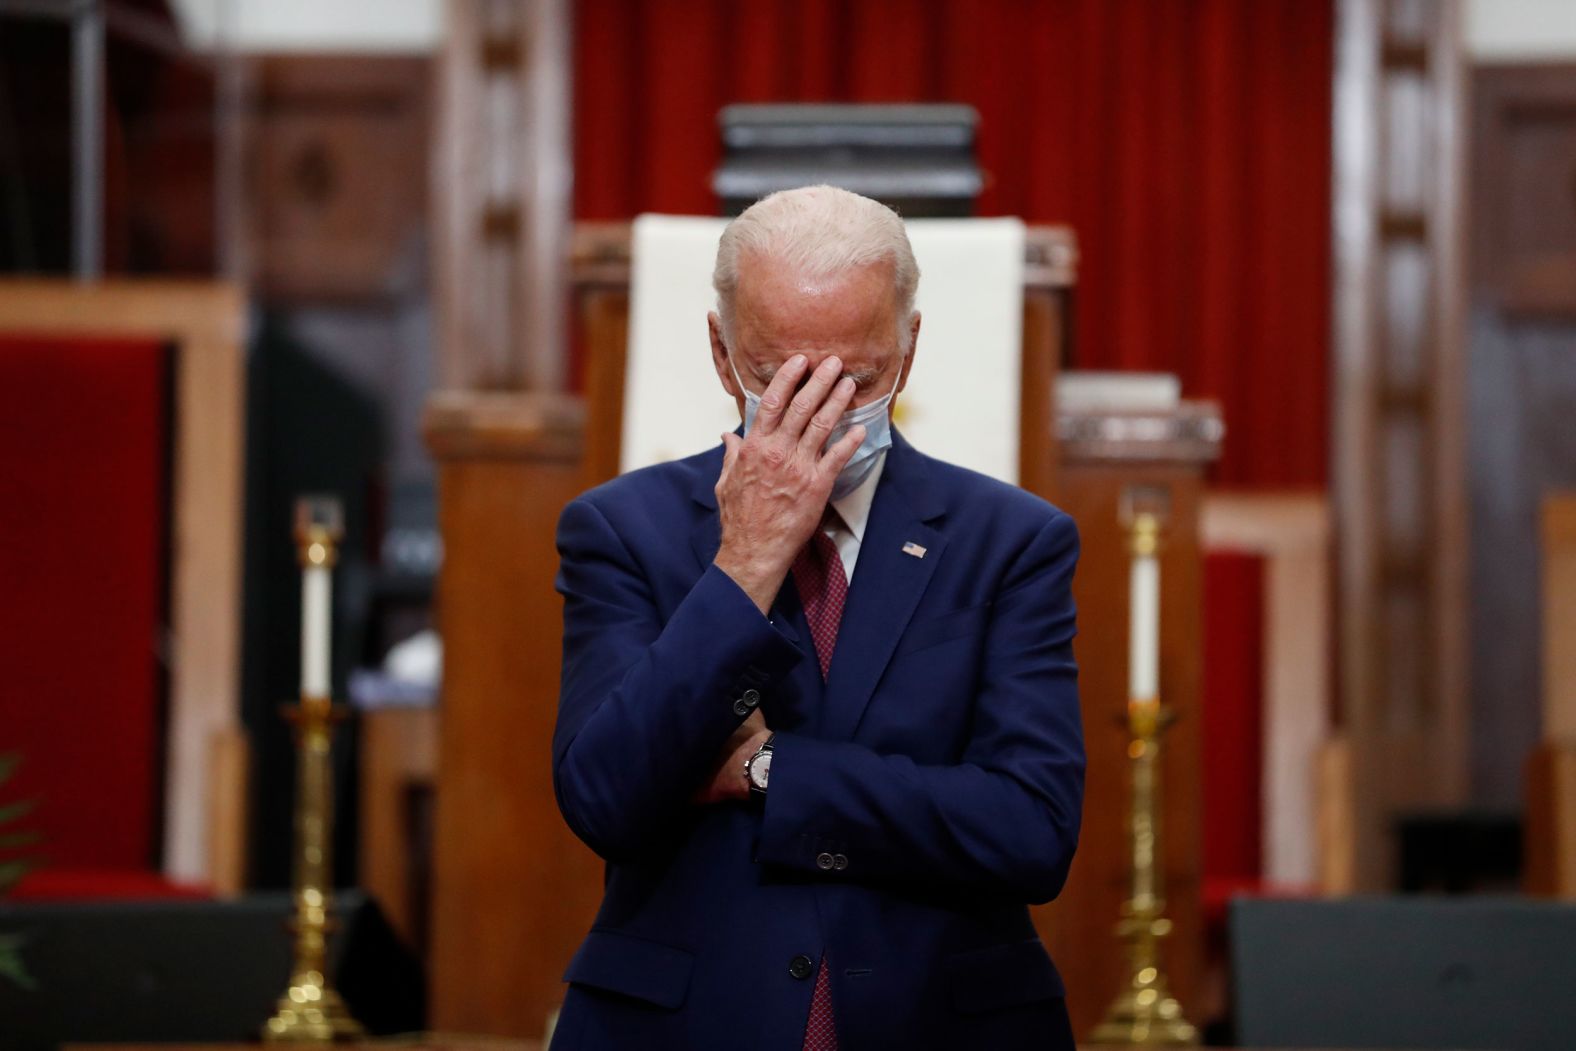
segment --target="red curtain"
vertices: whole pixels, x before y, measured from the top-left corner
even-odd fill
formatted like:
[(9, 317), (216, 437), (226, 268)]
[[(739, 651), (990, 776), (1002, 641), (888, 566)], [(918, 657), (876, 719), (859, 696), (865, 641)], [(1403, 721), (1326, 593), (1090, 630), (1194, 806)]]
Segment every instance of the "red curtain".
[(715, 115), (727, 103), (745, 101), (962, 101), (981, 112), (980, 155), (989, 178), (980, 212), (1074, 226), (1081, 244), (1076, 366), (1176, 372), (1187, 396), (1219, 399), (1229, 430), (1217, 483), (1266, 487), (1324, 485), (1327, 473), (1329, 189), (1333, 13), (1329, 0), (582, 0), (576, 13), (575, 153), (577, 218), (624, 219), (643, 211), (708, 214), (716, 210), (709, 179), (720, 155)]

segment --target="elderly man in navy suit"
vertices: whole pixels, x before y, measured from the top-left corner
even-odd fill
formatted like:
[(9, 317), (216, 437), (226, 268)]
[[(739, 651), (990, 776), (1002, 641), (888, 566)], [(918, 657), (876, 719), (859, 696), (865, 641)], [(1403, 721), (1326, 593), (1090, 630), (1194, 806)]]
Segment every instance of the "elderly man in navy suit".
[(603, 906), (565, 975), (569, 985), (553, 1049), (1072, 1049), (1062, 982), (1031, 923), (1027, 905), (1051, 900), (1063, 886), (1078, 838), (1084, 763), (1072, 644), (1077, 533), (1068, 515), (1019, 489), (923, 455), (891, 429), (891, 411), (916, 359), (918, 270), (901, 219), (879, 203), (835, 188), (815, 187), (773, 194), (741, 214), (721, 236), (715, 270), (718, 310), (708, 316), (712, 359), (721, 388), (737, 402), (744, 425), (706, 453), (630, 473), (579, 497), (564, 510), (558, 532), (565, 623), (562, 689), (553, 747), (555, 789), (566, 823), (608, 863)]

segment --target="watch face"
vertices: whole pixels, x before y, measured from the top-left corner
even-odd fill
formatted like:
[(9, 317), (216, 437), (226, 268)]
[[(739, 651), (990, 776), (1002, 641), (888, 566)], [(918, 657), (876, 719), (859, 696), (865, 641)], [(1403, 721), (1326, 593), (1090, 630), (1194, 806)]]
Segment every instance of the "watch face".
[(756, 755), (752, 760), (749, 767), (749, 776), (752, 784), (757, 788), (763, 790), (767, 788), (769, 770), (772, 757), (772, 752), (764, 752)]

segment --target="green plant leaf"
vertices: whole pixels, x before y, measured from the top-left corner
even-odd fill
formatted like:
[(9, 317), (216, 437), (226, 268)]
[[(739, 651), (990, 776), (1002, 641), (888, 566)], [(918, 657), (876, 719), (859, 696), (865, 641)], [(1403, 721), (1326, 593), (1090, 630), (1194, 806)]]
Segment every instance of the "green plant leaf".
[[(20, 857), (0, 862), (0, 895), (4, 895), (28, 873), (39, 866), (40, 860), (32, 857)], [(42, 837), (36, 830), (14, 829), (0, 834), (0, 851), (12, 851), (31, 846), (41, 841)], [(10, 954), (0, 959), (0, 975), (21, 976), (20, 981), (27, 976), (20, 969), (20, 961), (16, 954), (17, 939), (0, 935), (0, 952)], [(34, 800), (25, 800), (0, 805), (0, 826), (11, 824), (31, 813), (36, 805)], [(13, 751), (0, 754), (0, 785), (9, 779), (21, 761), (20, 753)]]
[(9, 935), (0, 934), (0, 978), (8, 979), (21, 988), (31, 991), (37, 988), (36, 982), (27, 971), (21, 956), (21, 949), (25, 941), (22, 936), (13, 934)]

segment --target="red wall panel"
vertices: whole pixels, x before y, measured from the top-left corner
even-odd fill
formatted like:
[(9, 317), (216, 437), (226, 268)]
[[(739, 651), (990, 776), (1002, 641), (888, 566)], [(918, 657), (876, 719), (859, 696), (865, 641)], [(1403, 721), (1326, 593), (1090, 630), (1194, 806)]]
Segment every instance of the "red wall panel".
[(1264, 559), (1255, 554), (1215, 550), (1206, 555), (1204, 569), (1205, 604), (1202, 727), (1205, 749), (1202, 778), (1204, 878), (1207, 884), (1250, 884), (1262, 876), (1263, 754)]
[(21, 825), (43, 834), (38, 850), (51, 868), (148, 869), (156, 863), (160, 760), (161, 666), (166, 570), (166, 349), (154, 342), (7, 337), (0, 338), (0, 585), (0, 752), (19, 751), (24, 760), (13, 780), (0, 788), (0, 804), (33, 799), (38, 807)]

